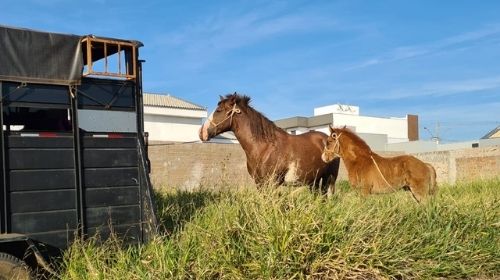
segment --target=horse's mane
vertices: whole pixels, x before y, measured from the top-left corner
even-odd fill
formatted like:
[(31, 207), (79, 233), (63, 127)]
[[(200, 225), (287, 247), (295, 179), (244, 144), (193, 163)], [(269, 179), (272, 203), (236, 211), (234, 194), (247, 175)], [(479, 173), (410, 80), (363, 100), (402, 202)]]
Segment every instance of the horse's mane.
[(368, 144), (361, 138), (355, 133), (348, 128), (344, 127), (342, 128), (338, 128), (338, 129), (343, 135), (348, 136), (348, 137), (351, 141), (353, 146), (357, 147), (359, 152), (370, 154), (372, 153), (372, 151)]
[(259, 140), (263, 140), (270, 141), (275, 140), (276, 134), (275, 135), (276, 130), (284, 132), (282, 129), (277, 126), (270, 120), (261, 113), (256, 110), (250, 105), (251, 99), (248, 95), (240, 95), (236, 93), (234, 94), (229, 94), (225, 96), (226, 99), (235, 98), (235, 102), (240, 109), (245, 112), (249, 120), (250, 128), (253, 135), (255, 137)]

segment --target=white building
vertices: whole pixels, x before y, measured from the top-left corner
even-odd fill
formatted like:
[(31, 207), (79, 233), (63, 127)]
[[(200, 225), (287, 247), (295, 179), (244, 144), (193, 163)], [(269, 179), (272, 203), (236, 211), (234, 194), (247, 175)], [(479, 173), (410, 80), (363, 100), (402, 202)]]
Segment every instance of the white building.
[(311, 130), (320, 131), (329, 134), (328, 125), (331, 124), (336, 127), (341, 127), (346, 126), (355, 132), (362, 138), (375, 150), (386, 150), (386, 145), (392, 143), (398, 143), (418, 140), (418, 116), (414, 115), (407, 115), (404, 117), (388, 117), (390, 118), (365, 116), (360, 115), (360, 110), (358, 106), (336, 104), (322, 107), (314, 108), (314, 116), (310, 117), (295, 117), (274, 121), (277, 125), (292, 134), (300, 134)]
[(150, 94), (146, 92), (143, 96), (144, 114), (144, 130), (149, 133), (149, 141), (174, 142), (184, 142), (199, 141), (198, 132), (203, 119), (207, 117), (207, 112), (206, 108), (170, 95)]

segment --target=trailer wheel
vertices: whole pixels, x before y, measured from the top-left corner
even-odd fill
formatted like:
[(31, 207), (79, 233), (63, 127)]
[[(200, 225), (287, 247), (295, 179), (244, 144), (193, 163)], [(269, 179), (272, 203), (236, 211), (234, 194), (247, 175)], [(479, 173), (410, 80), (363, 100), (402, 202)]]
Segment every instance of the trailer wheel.
[(28, 280), (32, 279), (31, 276), (31, 272), (29, 268), (25, 262), (18, 258), (9, 254), (4, 253), (0, 253), (0, 280), (16, 279), (23, 280)]

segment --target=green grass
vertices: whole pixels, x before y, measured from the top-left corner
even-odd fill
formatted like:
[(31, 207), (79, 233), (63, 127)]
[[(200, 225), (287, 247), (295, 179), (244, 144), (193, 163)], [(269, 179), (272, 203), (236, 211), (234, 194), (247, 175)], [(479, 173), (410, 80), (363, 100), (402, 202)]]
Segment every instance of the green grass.
[(122, 247), (117, 240), (98, 246), (92, 240), (74, 244), (66, 253), (60, 275), (62, 279), (301, 279), (373, 279), (500, 278), (500, 179), (482, 182), (457, 184), (453, 186), (441, 186), (436, 197), (422, 204), (417, 204), (408, 192), (401, 191), (393, 194), (362, 197), (342, 183), (334, 197), (330, 199), (311, 193), (305, 188), (269, 188), (259, 191), (252, 188), (240, 188), (234, 191), (207, 191), (187, 192), (175, 191), (157, 194), (162, 233), (151, 242), (142, 246)]

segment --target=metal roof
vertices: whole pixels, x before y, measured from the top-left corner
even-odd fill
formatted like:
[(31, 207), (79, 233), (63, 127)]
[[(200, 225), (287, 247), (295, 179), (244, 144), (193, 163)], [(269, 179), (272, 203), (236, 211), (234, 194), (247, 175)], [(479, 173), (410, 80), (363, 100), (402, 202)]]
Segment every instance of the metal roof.
[(500, 138), (500, 126), (498, 126), (492, 130), (482, 137), (481, 139), (487, 139)]
[(198, 110), (206, 110), (206, 108), (193, 103), (181, 99), (170, 95), (170, 94), (165, 95), (159, 94), (143, 93), (143, 102), (144, 106), (162, 107), (171, 108), (183, 109)]

